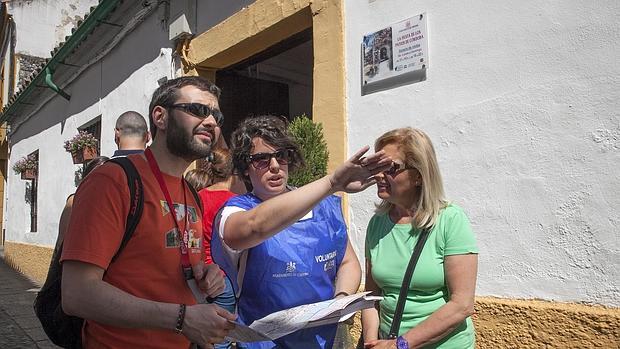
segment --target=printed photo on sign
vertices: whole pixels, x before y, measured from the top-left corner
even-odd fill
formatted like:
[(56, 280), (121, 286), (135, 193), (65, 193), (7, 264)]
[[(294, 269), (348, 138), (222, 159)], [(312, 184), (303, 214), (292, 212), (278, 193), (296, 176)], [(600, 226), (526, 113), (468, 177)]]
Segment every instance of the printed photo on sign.
[(361, 85), (362, 95), (426, 80), (426, 71), (428, 67), (428, 52), (427, 17), (424, 13), (406, 19), (379, 30), (363, 36), (361, 48)]
[(363, 49), (364, 55), (363, 60), (364, 84), (390, 76), (390, 73), (393, 69), (392, 48), (392, 28), (389, 27), (363, 37)]

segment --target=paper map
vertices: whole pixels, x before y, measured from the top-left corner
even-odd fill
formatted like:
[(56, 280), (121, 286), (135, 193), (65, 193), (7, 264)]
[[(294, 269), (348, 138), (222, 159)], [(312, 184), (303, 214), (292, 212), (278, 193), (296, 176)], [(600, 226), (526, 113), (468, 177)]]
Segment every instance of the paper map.
[(301, 329), (319, 326), (343, 321), (354, 315), (356, 311), (368, 308), (374, 307), (375, 302), (382, 299), (382, 297), (368, 296), (369, 292), (364, 292), (336, 299), (332, 299), (316, 303), (303, 305), (273, 313), (261, 319), (255, 321), (249, 326), (237, 323), (235, 328), (229, 334), (227, 340), (242, 342), (249, 342), (273, 340), (294, 332)]

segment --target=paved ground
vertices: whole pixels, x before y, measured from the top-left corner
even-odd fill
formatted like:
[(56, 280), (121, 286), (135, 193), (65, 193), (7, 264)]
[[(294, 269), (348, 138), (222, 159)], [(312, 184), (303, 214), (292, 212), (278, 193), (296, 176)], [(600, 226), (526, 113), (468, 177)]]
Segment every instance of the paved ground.
[(31, 348), (59, 348), (51, 343), (48, 339), (34, 313), (32, 304), (38, 290), (38, 286), (10, 267), (4, 261), (3, 249), (0, 245), (0, 348), (4, 349)]

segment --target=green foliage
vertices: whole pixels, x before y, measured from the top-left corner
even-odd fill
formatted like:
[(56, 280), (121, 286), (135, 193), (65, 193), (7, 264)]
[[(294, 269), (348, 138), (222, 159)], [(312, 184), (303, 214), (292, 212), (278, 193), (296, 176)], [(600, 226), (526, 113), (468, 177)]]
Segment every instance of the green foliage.
[(327, 174), (327, 167), (329, 156), (328, 148), (323, 135), (323, 126), (319, 123), (314, 123), (311, 119), (304, 115), (294, 118), (288, 127), (289, 132), (299, 145), (302, 154), (307, 165), (290, 174), (288, 182), (290, 185), (299, 187), (311, 182), (324, 176)]

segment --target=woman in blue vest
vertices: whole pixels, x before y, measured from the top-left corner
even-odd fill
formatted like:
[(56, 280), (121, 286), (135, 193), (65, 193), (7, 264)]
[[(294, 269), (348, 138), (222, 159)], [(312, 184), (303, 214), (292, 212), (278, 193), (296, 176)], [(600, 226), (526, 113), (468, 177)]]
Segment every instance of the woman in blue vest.
[[(328, 176), (294, 190), (287, 185), (289, 173), (304, 164), (297, 145), (287, 133), (285, 122), (274, 116), (260, 116), (244, 120), (233, 134), (231, 139), (234, 169), (245, 181), (250, 192), (228, 200), (213, 223), (212, 252), (213, 258), (231, 279), (238, 301), (239, 320), (247, 325), (274, 312), (304, 304), (309, 304), (355, 293), (359, 286), (361, 275), (360, 265), (349, 241), (339, 198), (331, 194), (339, 191), (358, 192), (375, 183), (374, 176), (389, 167), (391, 160), (382, 153), (361, 157), (369, 148), (362, 149)], [(240, 343), (239, 348), (332, 348), (337, 325), (333, 324), (298, 331), (271, 342)]]

